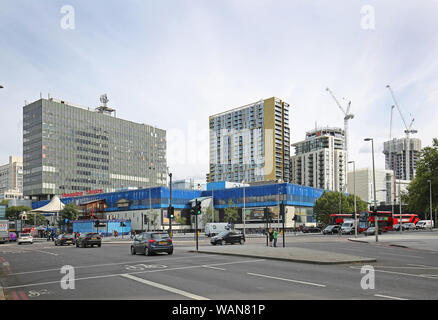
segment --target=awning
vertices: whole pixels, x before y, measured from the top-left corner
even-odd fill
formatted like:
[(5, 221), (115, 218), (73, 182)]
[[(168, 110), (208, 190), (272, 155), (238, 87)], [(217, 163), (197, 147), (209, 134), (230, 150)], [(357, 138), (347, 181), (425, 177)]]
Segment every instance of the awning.
[(46, 205), (42, 207), (35, 209), (29, 212), (36, 212), (44, 214), (53, 213), (51, 214), (58, 212), (62, 210), (65, 206), (57, 195), (55, 195), (50, 202)]

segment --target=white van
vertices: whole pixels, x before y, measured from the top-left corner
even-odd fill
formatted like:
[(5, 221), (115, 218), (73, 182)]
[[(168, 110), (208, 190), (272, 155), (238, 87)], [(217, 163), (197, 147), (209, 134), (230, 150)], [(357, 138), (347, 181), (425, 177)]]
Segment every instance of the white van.
[(344, 234), (354, 234), (355, 232), (355, 224), (354, 220), (344, 220), (344, 222), (341, 227), (341, 233)]
[(211, 237), (216, 235), (223, 231), (227, 230), (231, 230), (231, 225), (228, 223), (206, 223), (205, 228), (205, 234), (207, 237)]
[(432, 224), (432, 229), (434, 226), (434, 221), (428, 220), (421, 220), (417, 222), (416, 227), (418, 229), (430, 229)]

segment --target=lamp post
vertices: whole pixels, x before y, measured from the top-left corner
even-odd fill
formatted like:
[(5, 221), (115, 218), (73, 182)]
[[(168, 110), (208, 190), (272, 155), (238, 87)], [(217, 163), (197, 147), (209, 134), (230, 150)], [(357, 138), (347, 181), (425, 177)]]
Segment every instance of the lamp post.
[(354, 202), (354, 216), (355, 234), (356, 239), (357, 237), (357, 212), (356, 195), (356, 191), (355, 174), (355, 161), (350, 161), (347, 163), (352, 163), (353, 165), (353, 184)]
[(378, 242), (378, 234), (379, 230), (378, 225), (378, 219), (377, 210), (376, 203), (377, 205), (376, 198), (376, 189), (375, 170), (374, 151), (374, 147), (373, 138), (365, 138), (364, 141), (371, 141), (372, 145), (372, 155), (373, 175), (373, 182), (374, 204), (373, 208), (375, 221), (375, 228), (376, 242)]
[[(243, 220), (243, 234), (245, 240), (246, 238), (246, 207), (245, 190), (245, 185), (243, 185), (243, 213), (242, 212)], [(242, 184), (244, 184), (245, 181), (243, 179)]]
[(172, 173), (170, 173), (168, 174), (170, 178), (169, 189), (170, 192), (169, 201), (168, 215), (169, 223), (169, 235), (172, 239), (172, 217), (170, 216), (170, 212), (172, 209)]
[(430, 190), (430, 212), (431, 226), (430, 224), (431, 228), (431, 232), (433, 229), (433, 221), (434, 223), (433, 219), (432, 206), (432, 189), (431, 180), (426, 180), (429, 182)]

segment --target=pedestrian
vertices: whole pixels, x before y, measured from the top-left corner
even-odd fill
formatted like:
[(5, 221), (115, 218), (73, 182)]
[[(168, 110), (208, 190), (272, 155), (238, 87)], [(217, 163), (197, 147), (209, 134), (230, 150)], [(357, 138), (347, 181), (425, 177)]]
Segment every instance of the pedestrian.
[(272, 247), (273, 247), (273, 241), (274, 237), (272, 229), (269, 229), (269, 246)]
[(277, 230), (274, 230), (273, 235), (274, 247), (276, 247), (277, 242), (278, 234)]

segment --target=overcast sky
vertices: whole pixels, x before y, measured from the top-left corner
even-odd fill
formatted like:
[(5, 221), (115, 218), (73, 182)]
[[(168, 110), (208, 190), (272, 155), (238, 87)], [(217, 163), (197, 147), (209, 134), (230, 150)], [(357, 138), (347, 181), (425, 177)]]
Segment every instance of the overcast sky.
[[(47, 95), (83, 106), (98, 107), (100, 94), (106, 93), (119, 118), (153, 125), (168, 131), (167, 162), (175, 178), (204, 177), (208, 170), (208, 116), (236, 107), (274, 96), (290, 103), (291, 143), (303, 140), (306, 132), (317, 125), (343, 127), (343, 115), (325, 89), (329, 87), (342, 103), (351, 100), (351, 111), (356, 117), (350, 121), (350, 159), (356, 161), (356, 168), (371, 167), (371, 144), (362, 140), (367, 137), (375, 138), (376, 166), (384, 169), (383, 142), (388, 140), (392, 99), (386, 85), (390, 83), (407, 123), (415, 117), (414, 126), (425, 147), (438, 135), (438, 0), (327, 1), (259, 0), (168, 0), (70, 1), (0, 0), (0, 86), (1, 133), (0, 138), (0, 164), (7, 163), (9, 155), (22, 155), (22, 109), (25, 100), (31, 102)], [(404, 136), (404, 127), (399, 114), (394, 110), (392, 136)], [(74, 8), (74, 20), (66, 20), (71, 11), (60, 11), (66, 4)]]

